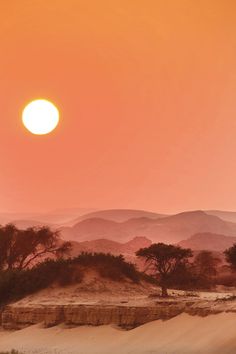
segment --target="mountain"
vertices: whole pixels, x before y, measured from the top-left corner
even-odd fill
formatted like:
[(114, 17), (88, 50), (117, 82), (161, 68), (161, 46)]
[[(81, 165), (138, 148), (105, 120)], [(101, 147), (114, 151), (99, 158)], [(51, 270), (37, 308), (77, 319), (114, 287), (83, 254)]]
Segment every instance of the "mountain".
[(91, 218), (83, 220), (71, 227), (63, 227), (60, 229), (62, 238), (69, 240), (84, 241), (99, 239), (104, 238), (120, 242), (126, 242), (136, 236), (145, 236), (153, 242), (157, 242), (176, 243), (191, 236), (196, 233), (209, 232), (217, 234), (221, 234), (231, 236), (236, 236), (236, 224), (234, 223), (228, 222), (217, 217), (206, 213), (202, 211), (192, 211), (155, 219), (146, 217), (134, 218), (120, 222), (99, 218)]
[[(92, 218), (90, 219), (86, 219), (78, 223), (71, 227), (63, 227), (60, 229), (61, 237), (68, 240), (75, 240), (80, 241), (95, 240), (99, 238), (107, 238), (105, 235), (110, 234), (114, 235), (115, 230), (118, 225), (116, 222), (108, 220), (96, 218)], [(108, 237), (108, 239), (116, 239), (115, 237), (111, 238)]]
[(37, 219), (52, 223), (61, 225), (67, 222), (69, 222), (75, 219), (76, 218), (88, 213), (93, 212), (97, 209), (87, 208), (67, 208), (63, 209), (57, 209), (46, 213), (38, 214), (41, 216)]
[(126, 243), (122, 243), (111, 240), (105, 239), (99, 239), (91, 241), (77, 242), (72, 242), (72, 256), (76, 256), (82, 252), (95, 252), (110, 253), (116, 255), (122, 254), (127, 257), (128, 256), (134, 256), (135, 252), (141, 248), (150, 246), (152, 242), (148, 239), (144, 237), (136, 237)]
[(212, 210), (208, 210), (204, 212), (208, 213), (207, 214), (216, 216), (224, 220), (236, 223), (236, 212), (228, 211)]
[(178, 245), (184, 248), (190, 248), (193, 250), (205, 250), (218, 251), (222, 252), (233, 245), (236, 241), (236, 237), (227, 236), (219, 234), (209, 233), (199, 233), (194, 235), (193, 235), (189, 238), (178, 243)]
[(144, 217), (152, 219), (158, 219), (167, 216), (167, 215), (141, 210), (129, 209), (111, 209), (107, 210), (104, 210), (92, 212), (82, 215), (71, 221), (63, 225), (66, 226), (72, 226), (84, 220), (89, 219), (104, 219), (117, 222), (122, 222), (135, 218), (140, 218)]

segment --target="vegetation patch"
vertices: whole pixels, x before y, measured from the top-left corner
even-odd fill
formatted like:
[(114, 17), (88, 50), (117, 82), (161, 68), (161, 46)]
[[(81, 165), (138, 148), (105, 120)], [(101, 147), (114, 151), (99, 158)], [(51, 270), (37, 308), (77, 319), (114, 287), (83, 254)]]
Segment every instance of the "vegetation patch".
[(101, 277), (110, 279), (114, 281), (121, 281), (125, 279), (129, 279), (133, 282), (137, 283), (141, 280), (151, 281), (149, 276), (143, 274), (137, 271), (135, 266), (131, 263), (126, 262), (122, 256), (115, 256), (110, 254), (98, 253), (83, 253), (75, 258), (53, 260), (49, 259), (29, 269), (17, 269), (7, 270), (0, 272), (0, 304), (3, 305), (20, 299), (30, 294), (46, 288), (55, 283), (61, 286), (65, 286), (82, 282), (84, 275), (88, 269), (95, 269)]

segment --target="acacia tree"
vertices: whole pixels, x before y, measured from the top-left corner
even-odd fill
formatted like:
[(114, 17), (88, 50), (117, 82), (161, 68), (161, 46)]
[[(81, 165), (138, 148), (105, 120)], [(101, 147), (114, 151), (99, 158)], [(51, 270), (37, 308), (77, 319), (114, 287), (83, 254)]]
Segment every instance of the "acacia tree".
[(17, 269), (21, 270), (28, 267), (49, 255), (53, 255), (57, 257), (61, 257), (69, 253), (71, 248), (70, 242), (64, 242), (59, 238), (59, 234), (57, 231), (53, 231), (49, 228), (45, 226), (43, 227), (32, 227), (22, 231), (12, 224), (8, 224), (5, 226), (0, 226), (0, 270), (6, 270)]
[(173, 274), (180, 265), (186, 263), (188, 258), (192, 256), (192, 251), (189, 249), (184, 249), (178, 246), (163, 244), (165, 243), (156, 243), (158, 244), (153, 244), (147, 248), (143, 248), (137, 251), (136, 255), (145, 259), (146, 263), (150, 264), (154, 269), (155, 273), (159, 276), (160, 281), (160, 285), (162, 289), (162, 296), (164, 297), (168, 296), (167, 288), (167, 284), (169, 276)]

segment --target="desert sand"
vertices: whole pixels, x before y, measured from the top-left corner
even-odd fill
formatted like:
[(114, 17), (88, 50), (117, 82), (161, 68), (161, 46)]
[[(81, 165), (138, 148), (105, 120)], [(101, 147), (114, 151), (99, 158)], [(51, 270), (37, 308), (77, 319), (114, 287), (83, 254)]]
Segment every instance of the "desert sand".
[(236, 323), (236, 313), (223, 313), (215, 315), (210, 315), (206, 317), (190, 316), (186, 314), (182, 314), (167, 321), (160, 320), (148, 323), (144, 325), (128, 331), (122, 330), (113, 326), (104, 326), (94, 327), (84, 326), (73, 328), (67, 328), (63, 325), (45, 329), (40, 324), (32, 326), (22, 330), (12, 332), (0, 331), (0, 350), (5, 350), (16, 349), (23, 353), (30, 354), (106, 354), (110, 353), (117, 354), (186, 354), (199, 353), (206, 354), (215, 353), (224, 354), (236, 352), (236, 337), (235, 333)]
[[(58, 284), (54, 284), (47, 288), (27, 296), (11, 305), (12, 306), (26, 306), (30, 307), (39, 306), (72, 304), (77, 305), (86, 304), (95, 305), (93, 304), (101, 305), (106, 304), (119, 305), (121, 304), (129, 306), (148, 306), (152, 305), (155, 298), (150, 297), (151, 294), (160, 294), (161, 290), (158, 286), (142, 281), (137, 284), (129, 279), (124, 280), (121, 282), (114, 281), (110, 279), (102, 278), (97, 272), (89, 269), (81, 283), (67, 286), (58, 286)], [(169, 294), (172, 298), (163, 299), (164, 302), (176, 300), (176, 297), (183, 301), (191, 299), (195, 302), (197, 298), (202, 301), (214, 301), (218, 299), (226, 299), (235, 294), (235, 289), (228, 289), (226, 292), (224, 287), (215, 292), (209, 291), (186, 291), (169, 289)], [(224, 303), (223, 306), (222, 311), (224, 311)], [(162, 301), (161, 297), (158, 301)]]

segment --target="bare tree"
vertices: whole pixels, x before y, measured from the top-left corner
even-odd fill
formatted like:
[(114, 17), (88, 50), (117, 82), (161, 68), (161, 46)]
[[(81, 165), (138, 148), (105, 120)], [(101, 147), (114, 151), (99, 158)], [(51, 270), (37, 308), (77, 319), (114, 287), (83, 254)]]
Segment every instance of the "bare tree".
[(70, 252), (71, 246), (71, 242), (64, 242), (59, 238), (59, 234), (57, 231), (53, 231), (49, 228), (45, 226), (43, 227), (32, 227), (22, 231), (12, 224), (8, 224), (5, 226), (0, 227), (0, 269), (24, 269), (30, 266), (35, 262), (38, 262), (47, 256), (52, 255), (56, 257), (62, 257)]

